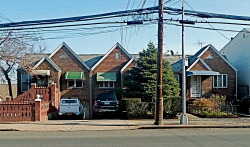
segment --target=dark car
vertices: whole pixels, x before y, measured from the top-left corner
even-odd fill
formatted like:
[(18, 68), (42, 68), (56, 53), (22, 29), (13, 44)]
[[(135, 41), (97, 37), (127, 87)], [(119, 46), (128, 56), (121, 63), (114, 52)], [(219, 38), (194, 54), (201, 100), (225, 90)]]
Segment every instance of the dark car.
[(246, 96), (244, 96), (239, 102), (239, 108), (240, 112), (246, 113), (250, 113), (250, 95)]
[(116, 96), (115, 93), (111, 93), (112, 92), (108, 93), (102, 93), (98, 95), (94, 103), (93, 109), (94, 113), (94, 115), (96, 115), (110, 112), (117, 113), (119, 110), (119, 101), (118, 101)]

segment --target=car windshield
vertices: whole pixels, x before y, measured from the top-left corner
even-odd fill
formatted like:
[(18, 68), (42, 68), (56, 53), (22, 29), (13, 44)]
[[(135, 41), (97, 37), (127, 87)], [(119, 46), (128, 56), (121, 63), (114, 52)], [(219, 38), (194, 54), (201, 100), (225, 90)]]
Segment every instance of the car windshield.
[(97, 98), (96, 99), (96, 100), (105, 101), (113, 101), (118, 99), (116, 98), (115, 94), (111, 93), (101, 93), (103, 94), (99, 94)]
[(245, 96), (241, 99), (250, 99), (250, 96)]
[(62, 100), (63, 105), (65, 103), (77, 103), (77, 100)]

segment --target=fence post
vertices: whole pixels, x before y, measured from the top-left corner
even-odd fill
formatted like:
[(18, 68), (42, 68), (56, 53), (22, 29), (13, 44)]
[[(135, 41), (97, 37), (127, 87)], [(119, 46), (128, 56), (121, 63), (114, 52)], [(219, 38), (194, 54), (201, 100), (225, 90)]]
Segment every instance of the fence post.
[(35, 96), (37, 97), (35, 100), (35, 121), (41, 121), (41, 104), (42, 100), (40, 99), (40, 95)]
[(11, 98), (12, 97), (8, 96), (6, 97), (6, 101), (4, 102), (9, 103), (11, 102)]

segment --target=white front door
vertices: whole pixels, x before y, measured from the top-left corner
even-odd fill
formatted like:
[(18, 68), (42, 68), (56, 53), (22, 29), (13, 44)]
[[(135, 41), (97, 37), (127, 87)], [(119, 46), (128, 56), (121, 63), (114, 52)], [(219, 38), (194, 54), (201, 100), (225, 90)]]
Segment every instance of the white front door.
[(191, 97), (196, 97), (194, 98), (201, 97), (201, 76), (191, 76)]

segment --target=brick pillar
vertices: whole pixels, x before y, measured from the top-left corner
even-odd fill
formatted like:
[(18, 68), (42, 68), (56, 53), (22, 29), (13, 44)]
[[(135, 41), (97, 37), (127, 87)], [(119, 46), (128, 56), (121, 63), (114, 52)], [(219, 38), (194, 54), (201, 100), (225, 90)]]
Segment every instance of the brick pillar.
[(37, 95), (37, 98), (35, 100), (35, 121), (41, 121), (42, 118), (41, 113), (41, 104), (42, 100), (40, 99), (40, 95)]
[(9, 103), (11, 102), (11, 98), (12, 97), (8, 96), (6, 97), (6, 101), (4, 102)]
[(31, 88), (33, 88), (33, 89), (37, 87), (36, 84), (37, 83), (31, 83)]
[(56, 108), (58, 108), (58, 103), (57, 100), (58, 102), (57, 97), (58, 93), (57, 95), (56, 83), (52, 83), (50, 89), (50, 101), (53, 107), (54, 106)]

